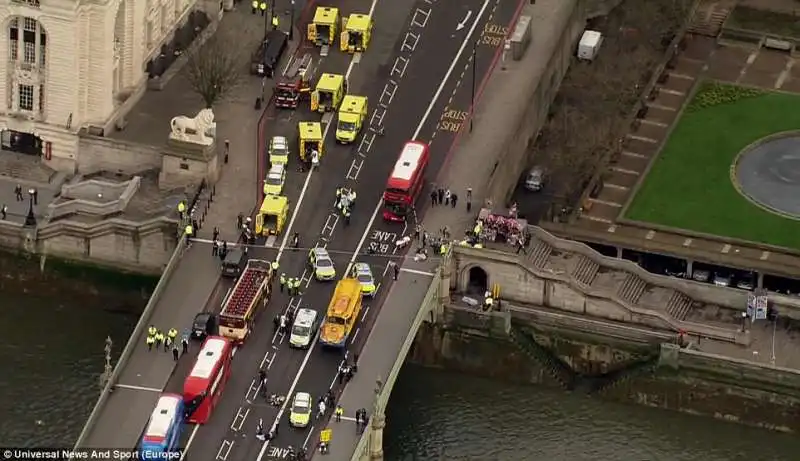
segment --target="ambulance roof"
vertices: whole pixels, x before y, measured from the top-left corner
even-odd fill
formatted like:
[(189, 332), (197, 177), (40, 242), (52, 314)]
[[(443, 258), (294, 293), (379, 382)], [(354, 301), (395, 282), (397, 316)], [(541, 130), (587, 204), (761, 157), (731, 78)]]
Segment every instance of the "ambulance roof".
[(371, 20), (370, 16), (368, 15), (353, 13), (355, 14), (351, 14), (347, 20), (346, 26), (346, 30), (360, 32), (368, 30)]
[(347, 112), (358, 113), (362, 112), (366, 104), (367, 98), (363, 96), (350, 95), (346, 95), (343, 100), (340, 107), (340, 112)]
[(209, 338), (205, 342), (194, 366), (190, 374), (191, 377), (206, 379), (210, 377), (223, 352), (227, 345), (227, 340), (220, 338)]
[(302, 139), (311, 140), (318, 140), (322, 139), (322, 128), (320, 122), (299, 122), (298, 127), (299, 134)]
[(344, 81), (344, 76), (337, 74), (323, 73), (320, 77), (316, 87), (318, 91), (319, 90), (327, 91), (332, 92), (339, 91), (342, 89)]
[(323, 7), (321, 6), (316, 8), (315, 14), (313, 19), (313, 23), (317, 24), (326, 25), (335, 25), (339, 12), (338, 8), (328, 7)]
[(288, 205), (288, 198), (284, 196), (271, 195), (267, 195), (262, 203), (261, 210), (262, 213), (279, 213), (282, 209)]

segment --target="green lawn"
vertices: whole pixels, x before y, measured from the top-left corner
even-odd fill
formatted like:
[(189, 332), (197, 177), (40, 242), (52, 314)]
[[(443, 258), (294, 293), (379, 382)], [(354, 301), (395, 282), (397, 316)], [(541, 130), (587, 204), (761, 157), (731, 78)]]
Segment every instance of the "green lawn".
[(735, 189), (731, 181), (730, 169), (738, 153), (751, 143), (772, 133), (800, 129), (800, 96), (775, 93), (758, 94), (752, 90), (706, 83), (682, 116), (626, 213), (626, 218), (711, 234), (800, 249), (800, 221), (785, 218), (752, 204)]

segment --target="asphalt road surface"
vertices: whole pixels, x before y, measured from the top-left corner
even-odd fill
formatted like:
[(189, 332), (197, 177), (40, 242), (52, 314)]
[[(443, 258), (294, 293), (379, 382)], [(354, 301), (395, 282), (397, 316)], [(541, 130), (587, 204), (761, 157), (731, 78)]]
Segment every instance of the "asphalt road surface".
[[(488, 69), (498, 41), (490, 38), (495, 24), (508, 24), (516, 5), (502, 5), (496, 0), (467, 0), (454, 7), (421, 1), (378, 2), (374, 13), (376, 27), (372, 45), (356, 65), (351, 65), (351, 57), (334, 49), (322, 60), (314, 48), (315, 76), (323, 72), (348, 74), (351, 93), (369, 96), (371, 126), (353, 146), (337, 146), (330, 131), (326, 140), (326, 152), (319, 171), (310, 174), (291, 171), (286, 184), (294, 213), (284, 236), (301, 233), (301, 251), (287, 249), (282, 238), (270, 248), (261, 246), (251, 249), (251, 258), (274, 259), (280, 252), (281, 272), (304, 280), (303, 294), (294, 298), (278, 293), (261, 316), (255, 332), (237, 352), (232, 364), (232, 375), (209, 423), (186, 432), (187, 457), (222, 461), (246, 459), (285, 459), (289, 447), (314, 446), (322, 423), (316, 422), (303, 431), (288, 426), (288, 408), (278, 408), (267, 405), (255, 381), (260, 366), (268, 370), (268, 394), (285, 395), (288, 405), (296, 392), (309, 392), (315, 399), (331, 388), (340, 389), (336, 374), (343, 353), (314, 346), (307, 351), (289, 349), (286, 338), (274, 334), (271, 318), (288, 307), (310, 307), (324, 315), (335, 284), (312, 281), (306, 266), (307, 247), (327, 245), (341, 277), (356, 253), (372, 248), (375, 254), (359, 256), (358, 260), (369, 263), (376, 278), (385, 286), (392, 281), (386, 270), (388, 261), (396, 256), (393, 242), (412, 229), (413, 225), (383, 224), (377, 209), (385, 182), (404, 142), (413, 138), (431, 142), (431, 162), (428, 177), (433, 180), (471, 103), (471, 62), (473, 43), (478, 43), (476, 76), (479, 83)], [(295, 140), (297, 121), (319, 119), (304, 107), (294, 112), (274, 112), (268, 115), (265, 138), (280, 134)], [(358, 352), (387, 290), (381, 286), (376, 301), (365, 300), (358, 328), (351, 336), (350, 352)], [(341, 185), (354, 188), (359, 196), (348, 227), (333, 209), (335, 189)], [(278, 436), (266, 444), (255, 439), (255, 428), (260, 419), (267, 431), (277, 420)], [(370, 0), (349, 0), (339, 5), (343, 13), (368, 12), (371, 6)], [(189, 366), (175, 373), (166, 390), (180, 390)], [(385, 127), (384, 135), (375, 135), (379, 125)]]

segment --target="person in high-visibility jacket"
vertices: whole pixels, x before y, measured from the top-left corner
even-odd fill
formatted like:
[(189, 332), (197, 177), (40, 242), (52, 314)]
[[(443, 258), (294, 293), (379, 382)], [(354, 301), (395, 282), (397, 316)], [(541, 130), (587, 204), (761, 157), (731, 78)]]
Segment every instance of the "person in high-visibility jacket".
[(155, 336), (158, 330), (157, 329), (154, 325), (150, 325), (148, 329), (148, 336)]
[(177, 337), (178, 333), (177, 329), (173, 328), (172, 328), (168, 331), (167, 336), (169, 337), (170, 341), (174, 343)]
[(271, 263), (271, 268), (273, 272), (277, 272), (277, 271), (279, 268), (279, 264), (277, 260), (276, 260)]
[(256, 14), (259, 8), (259, 4), (258, 0), (253, 0), (251, 3), (251, 10), (252, 14)]
[(279, 18), (276, 16), (274, 16), (274, 12), (273, 11), (273, 16), (271, 21), (273, 29), (276, 30), (278, 29), (279, 25)]
[(154, 336), (155, 340), (157, 346), (160, 346), (162, 342), (163, 342), (165, 338), (163, 333), (161, 331), (157, 331), (156, 335)]
[(445, 256), (447, 252), (447, 245), (444, 243), (443, 242), (440, 246), (440, 254), (441, 256)]
[(260, 11), (262, 16), (265, 16), (267, 8), (267, 6), (266, 2), (260, 2), (259, 7)]
[(285, 285), (286, 285), (286, 277), (285, 273), (281, 273), (279, 281), (279, 288), (281, 293), (283, 293)]
[(152, 350), (153, 346), (155, 343), (155, 336), (153, 335), (148, 335), (146, 339), (146, 343), (148, 347), (148, 350)]
[(295, 296), (301, 295), (300, 294), (301, 284), (301, 280), (298, 278), (297, 277), (294, 281), (294, 290)]
[(179, 219), (183, 219), (186, 210), (186, 206), (185, 202), (182, 200), (177, 204), (177, 208), (179, 215)]
[(193, 228), (191, 224), (187, 224), (184, 229), (186, 240), (186, 242), (188, 245), (193, 234)]

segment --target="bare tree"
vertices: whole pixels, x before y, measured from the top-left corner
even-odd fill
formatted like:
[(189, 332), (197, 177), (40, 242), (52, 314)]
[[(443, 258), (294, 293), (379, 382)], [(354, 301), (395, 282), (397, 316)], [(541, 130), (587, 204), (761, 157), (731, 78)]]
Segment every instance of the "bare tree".
[(186, 66), (186, 76), (191, 87), (204, 101), (205, 107), (210, 108), (216, 103), (228, 95), (240, 82), (245, 74), (245, 64), (242, 59), (246, 56), (246, 51), (235, 41), (233, 36), (218, 30), (200, 47), (195, 48), (190, 52)]

